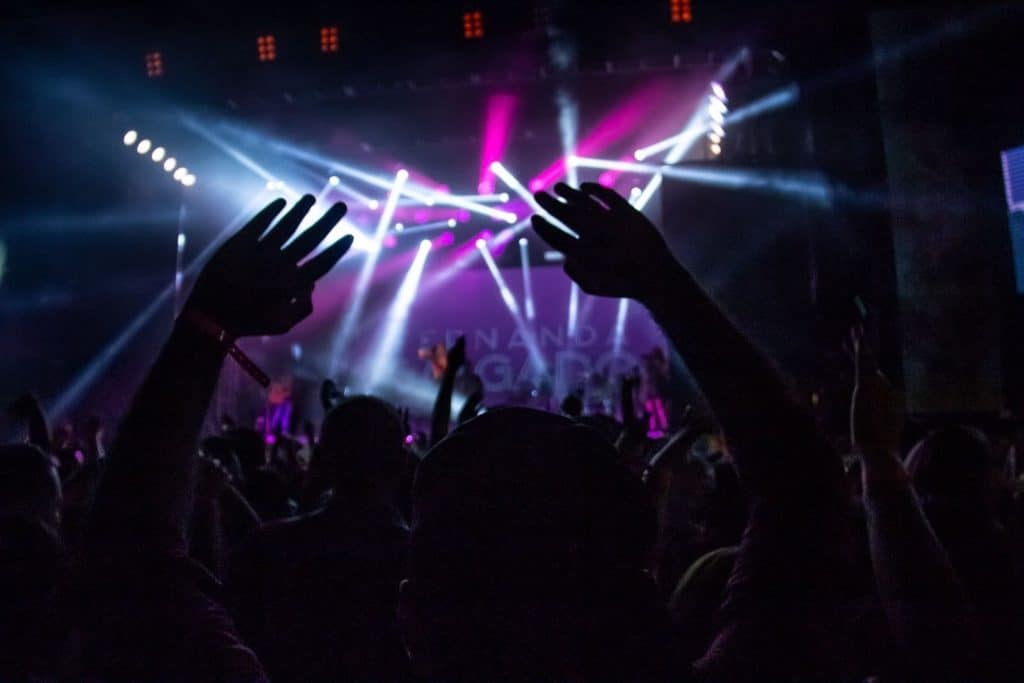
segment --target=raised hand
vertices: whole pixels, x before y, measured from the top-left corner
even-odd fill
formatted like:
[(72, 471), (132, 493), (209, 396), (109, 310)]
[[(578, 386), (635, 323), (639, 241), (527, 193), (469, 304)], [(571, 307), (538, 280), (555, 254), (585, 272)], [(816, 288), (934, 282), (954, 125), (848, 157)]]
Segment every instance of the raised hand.
[(681, 269), (657, 228), (625, 199), (612, 190), (595, 183), (583, 183), (578, 190), (559, 182), (553, 190), (564, 202), (547, 193), (537, 193), (535, 197), (540, 206), (579, 235), (577, 239), (560, 230), (542, 216), (534, 215), (532, 221), (535, 230), (551, 247), (565, 255), (565, 272), (586, 292), (594, 295), (630, 298), (644, 301), (654, 294), (667, 277)]
[(862, 331), (855, 327), (850, 331), (856, 380), (851, 403), (850, 425), (852, 442), (867, 460), (880, 456), (899, 453), (903, 423), (903, 413), (898, 394), (878, 369), (864, 343)]
[(459, 370), (466, 362), (465, 345), (465, 337), (461, 335), (447, 352), (447, 369), (453, 374)]
[(271, 222), (286, 206), (285, 200), (277, 199), (266, 206), (237, 233), (226, 241), (203, 268), (188, 300), (186, 310), (208, 317), (234, 337), (279, 334), (286, 332), (312, 312), (311, 297), (315, 282), (329, 271), (351, 246), (353, 239), (348, 234), (316, 256), (300, 264), (326, 237), (347, 211), (345, 203), (336, 203), (316, 222), (285, 247), (316, 200), (310, 195), (305, 195), (270, 229)]
[(7, 409), (8, 414), (12, 419), (21, 420), (28, 420), (38, 409), (38, 401), (34, 395), (28, 392), (19, 395), (12, 401), (8, 404)]

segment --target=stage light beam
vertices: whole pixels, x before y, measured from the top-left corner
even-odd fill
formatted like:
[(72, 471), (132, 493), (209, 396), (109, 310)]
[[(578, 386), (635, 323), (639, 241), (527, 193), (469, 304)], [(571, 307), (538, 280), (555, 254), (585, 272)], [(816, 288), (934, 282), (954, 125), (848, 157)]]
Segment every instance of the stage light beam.
[(526, 318), (531, 321), (535, 319), (535, 311), (532, 290), (532, 281), (530, 269), (530, 264), (528, 242), (527, 238), (520, 238), (519, 242), (524, 292), (524, 306)]
[(447, 219), (409, 226), (399, 223), (395, 225), (395, 231), (400, 232), (404, 235), (412, 234), (436, 230), (440, 228), (451, 228), (456, 226), (456, 219)]
[[(696, 142), (706, 132), (706, 127), (702, 122), (702, 113), (699, 108), (691, 116), (683, 130), (677, 137), (663, 160), (668, 164), (674, 164), (680, 161)], [(721, 89), (720, 83), (730, 77), (748, 52), (748, 48), (741, 48), (722, 64), (709, 85), (710, 90), (714, 93), (716, 84)], [(657, 173), (651, 179), (634, 205), (638, 210), (642, 210), (660, 187), (663, 181), (662, 173)], [(637, 150), (634, 156), (638, 161), (650, 156), (653, 152), (648, 153), (648, 150)], [(725, 135), (724, 130), (713, 130), (718, 123), (712, 122), (712, 130), (721, 136)]]
[(339, 331), (334, 340), (332, 347), (329, 375), (335, 375), (357, 325), (361, 318), (371, 279), (378, 260), (382, 244), (390, 226), (398, 200), (409, 174), (405, 169), (400, 169), (396, 174), (386, 202), (379, 219), (373, 241), (374, 248), (370, 250), (362, 265), (353, 289), (352, 299), (342, 319)]
[(485, 240), (481, 239), (477, 239), (475, 245), (480, 252), (488, 268), (496, 282), (499, 288), (500, 294), (509, 311), (515, 315), (519, 314), (519, 307), (511, 290), (508, 286), (496, 264), (488, 248)]
[(496, 161), (492, 163), (491, 168), (496, 175), (515, 193), (527, 203), (534, 212), (542, 216), (549, 221), (553, 225), (567, 234), (578, 239), (579, 235), (563, 223), (543, 209), (536, 201), (531, 193), (505, 168), (501, 162)]
[(792, 105), (800, 98), (800, 90), (798, 85), (792, 84), (773, 92), (732, 112), (725, 120), (726, 124), (731, 126), (750, 118)]
[(570, 282), (570, 291), (567, 321), (567, 334), (570, 339), (575, 337), (578, 323), (579, 301), (580, 294), (578, 285), (574, 282)]
[[(829, 203), (833, 197), (832, 187), (819, 176), (809, 173), (737, 168), (699, 168), (695, 167), (663, 166), (599, 159), (576, 157), (575, 161), (581, 166), (592, 168), (609, 168), (634, 173), (654, 173), (652, 180), (663, 177), (719, 187), (793, 195), (824, 204)], [(634, 204), (638, 208), (645, 202), (642, 195)]]
[(613, 356), (618, 357), (621, 353), (624, 341), (626, 323), (629, 306), (629, 300), (624, 298), (619, 301), (615, 320), (613, 342)]
[(528, 354), (535, 371), (543, 373), (546, 365), (535, 336), (533, 332), (525, 322), (520, 312), (514, 296), (503, 277), (488, 248), (486, 240), (477, 238), (475, 245), (481, 254), (486, 265), (497, 285), (502, 298), (512, 316), (516, 327), (526, 346)]
[[(558, 123), (563, 155), (567, 160), (576, 153), (578, 126), (578, 107), (577, 103), (568, 92), (560, 88), (556, 94), (556, 100), (558, 108)], [(570, 186), (575, 187), (579, 185), (576, 167), (569, 163), (565, 163), (566, 181)]]
[(387, 312), (382, 333), (374, 347), (374, 355), (371, 363), (367, 388), (368, 393), (373, 393), (398, 362), (398, 354), (405, 338), (410, 312), (418, 290), (420, 281), (431, 246), (431, 240), (422, 240), (413, 261), (396, 294)]

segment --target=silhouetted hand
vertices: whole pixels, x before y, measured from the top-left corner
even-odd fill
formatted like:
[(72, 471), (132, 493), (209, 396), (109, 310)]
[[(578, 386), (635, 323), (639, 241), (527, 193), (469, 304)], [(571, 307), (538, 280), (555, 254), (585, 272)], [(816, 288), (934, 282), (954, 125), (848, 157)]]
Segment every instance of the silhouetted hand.
[(466, 360), (465, 347), (465, 336), (460, 336), (448, 351), (447, 356), (447, 363), (448, 371), (454, 374), (464, 365)]
[(346, 204), (336, 203), (315, 223), (284, 247), (314, 203), (314, 198), (306, 194), (269, 230), (271, 222), (285, 208), (286, 200), (278, 199), (269, 204), (221, 246), (202, 270), (186, 305), (186, 309), (206, 315), (235, 337), (285, 333), (312, 312), (311, 296), (315, 282), (329, 271), (351, 246), (353, 237), (345, 236), (315, 257), (300, 264), (324, 239), (346, 212)]
[(864, 344), (862, 332), (857, 328), (851, 330), (851, 348), (853, 352), (856, 380), (851, 403), (850, 427), (852, 442), (866, 459), (899, 452), (903, 425), (903, 409), (897, 393), (882, 373), (877, 369)]
[(854, 390), (851, 411), (851, 434), (854, 444), (865, 457), (883, 453), (895, 453), (899, 452), (903, 422), (903, 413), (897, 394), (885, 377), (879, 372), (870, 372), (859, 378)]
[(553, 248), (566, 256), (565, 271), (586, 293), (603, 296), (631, 298), (643, 301), (656, 292), (667, 276), (679, 271), (679, 266), (657, 228), (625, 199), (612, 190), (595, 183), (583, 183), (578, 191), (560, 182), (553, 190), (564, 199), (564, 203), (547, 193), (538, 193), (534, 196), (543, 209), (564, 223), (579, 235), (579, 240), (557, 228), (542, 216), (533, 215), (532, 223), (539, 236)]
[(25, 392), (14, 399), (7, 407), (7, 412), (12, 419), (19, 420), (27, 420), (39, 410), (39, 406), (38, 401), (34, 395), (28, 392)]

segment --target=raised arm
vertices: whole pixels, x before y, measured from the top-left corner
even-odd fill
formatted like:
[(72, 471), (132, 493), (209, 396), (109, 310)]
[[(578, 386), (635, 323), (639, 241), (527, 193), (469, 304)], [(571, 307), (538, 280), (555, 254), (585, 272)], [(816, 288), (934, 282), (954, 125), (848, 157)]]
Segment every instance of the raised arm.
[[(971, 655), (977, 650), (977, 636), (967, 598), (945, 551), (927, 520), (899, 454), (903, 416), (898, 397), (886, 379), (872, 367), (864, 367), (858, 362), (856, 383), (851, 404), (851, 437), (862, 458), (863, 497), (872, 565), (879, 595), (891, 633), (902, 652), (906, 670), (899, 672), (908, 679), (933, 680), (969, 680), (972, 676)], [(859, 340), (855, 336), (855, 357), (860, 361)]]
[(592, 183), (584, 183), (579, 190), (560, 184), (554, 189), (564, 202), (542, 192), (535, 197), (542, 208), (571, 228), (579, 238), (569, 235), (541, 216), (533, 216), (534, 227), (543, 239), (566, 256), (565, 271), (587, 294), (633, 298), (647, 307), (685, 361), (714, 412), (751, 505), (748, 524), (718, 617), (719, 627), (710, 648), (694, 666), (694, 673), (703, 680), (779, 680), (789, 678), (828, 679), (826, 649), (817, 647), (814, 640), (830, 630), (825, 617), (834, 610), (830, 577), (837, 571), (840, 537), (842, 474), (840, 461), (807, 413), (791, 393), (780, 372), (727, 317), (674, 258), (662, 236), (650, 221), (614, 191)]
[(96, 542), (124, 533), (130, 533), (135, 543), (152, 537), (164, 550), (185, 553), (185, 531), (198, 435), (227, 350), (240, 337), (284, 333), (311, 313), (313, 284), (333, 266), (352, 244), (348, 235), (300, 266), (345, 214), (345, 204), (335, 204), (324, 216), (285, 247), (315, 200), (307, 194), (268, 231), (272, 221), (285, 207), (284, 199), (271, 202), (236, 234), (226, 241), (204, 267), (169, 338), (136, 395), (112, 446), (108, 467), (97, 493), (89, 540)]
[(286, 205), (282, 199), (272, 202), (238, 233), (226, 241), (204, 267), (177, 323), (137, 394), (115, 440), (86, 531), (77, 577), (83, 670), (95, 680), (148, 680), (156, 673), (169, 680), (265, 681), (261, 664), (240, 639), (227, 610), (212, 597), (214, 580), (189, 558), (186, 533), (196, 465), (197, 438), (224, 356), (229, 353), (247, 363), (233, 344), (238, 337), (284, 333), (310, 314), (313, 284), (330, 269), (352, 244), (349, 236), (307, 259), (346, 211), (338, 204), (288, 244), (314, 200), (306, 195), (271, 229), (270, 224)]
[[(543, 208), (578, 233), (577, 240), (538, 215), (533, 218), (534, 227), (545, 241), (566, 256), (565, 271), (585, 292), (595, 295), (632, 298), (646, 305), (688, 365), (720, 424), (741, 476), (749, 486), (777, 485), (787, 487), (793, 485), (792, 467), (828, 469), (831, 484), (838, 486), (841, 471), (838, 458), (822, 456), (830, 450), (810, 416), (796, 400), (777, 368), (729, 319), (676, 260), (656, 227), (616, 192), (594, 183), (584, 183), (579, 191), (560, 183), (554, 190), (564, 201), (542, 192), (535, 197)], [(766, 443), (777, 445), (771, 458), (747, 455), (763, 451)]]
[(447, 363), (432, 413), (430, 443), (432, 447), (447, 435), (450, 423), (451, 407), (455, 381), (458, 371), (465, 362), (465, 337), (459, 337), (447, 354)]

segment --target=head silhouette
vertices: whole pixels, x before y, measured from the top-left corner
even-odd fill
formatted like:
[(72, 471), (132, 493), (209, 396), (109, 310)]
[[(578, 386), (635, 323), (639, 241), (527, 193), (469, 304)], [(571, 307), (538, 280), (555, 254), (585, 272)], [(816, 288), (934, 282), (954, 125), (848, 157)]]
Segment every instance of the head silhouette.
[(37, 520), (54, 529), (59, 527), (61, 500), (61, 485), (56, 466), (52, 459), (33, 446), (25, 444), (8, 444), (0, 446), (0, 514), (20, 516)]
[(337, 491), (345, 495), (368, 495), (389, 501), (393, 499), (406, 459), (404, 448), (405, 435), (401, 418), (396, 410), (383, 400), (370, 396), (356, 396), (343, 401), (329, 411), (323, 422), (319, 444), (321, 463)]
[(654, 516), (641, 484), (624, 469), (608, 442), (594, 430), (557, 415), (521, 408), (493, 410), (464, 424), (428, 453), (418, 469), (414, 487), (409, 579), (403, 583), (399, 621), (415, 664), (426, 674), (440, 680), (524, 681), (529, 680), (628, 680), (648, 642), (655, 620), (653, 585), (644, 569), (653, 538)]
[(988, 441), (982, 433), (975, 429), (959, 426), (941, 428), (930, 433), (913, 447), (907, 457), (907, 468), (917, 490), (926, 500), (942, 503), (970, 503), (983, 507), (989, 502), (993, 481), (993, 462)]

